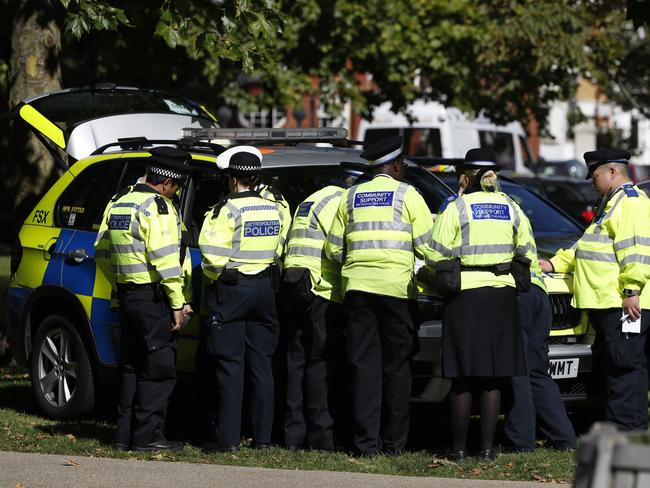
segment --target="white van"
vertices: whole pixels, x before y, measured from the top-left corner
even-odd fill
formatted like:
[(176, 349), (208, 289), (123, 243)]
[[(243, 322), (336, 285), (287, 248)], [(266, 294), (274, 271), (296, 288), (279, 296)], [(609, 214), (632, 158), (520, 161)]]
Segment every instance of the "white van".
[(411, 117), (411, 123), (404, 114), (396, 114), (391, 111), (389, 103), (384, 103), (374, 110), (372, 121), (362, 120), (359, 127), (359, 139), (364, 141), (364, 145), (394, 135), (402, 135), (405, 141), (407, 153), (410, 159), (462, 158), (469, 149), (478, 147), (491, 148), (496, 153), (497, 161), (504, 169), (521, 173), (532, 173), (534, 162), (528, 145), (526, 133), (519, 122), (513, 122), (503, 126), (497, 126), (485, 118), (480, 117), (472, 121), (468, 120), (465, 114), (456, 108), (447, 108), (436, 102), (417, 101), (406, 108)]

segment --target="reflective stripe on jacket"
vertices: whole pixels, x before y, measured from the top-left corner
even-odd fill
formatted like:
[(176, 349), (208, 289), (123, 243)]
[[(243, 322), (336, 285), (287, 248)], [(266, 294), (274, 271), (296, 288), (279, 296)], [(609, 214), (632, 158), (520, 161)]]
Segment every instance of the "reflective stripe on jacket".
[[(491, 266), (512, 261), (515, 255), (530, 257), (537, 251), (528, 220), (518, 205), (504, 193), (477, 191), (468, 194), (464, 194), (449, 203), (435, 221), (425, 261), (431, 269), (436, 262), (459, 257), (463, 266)], [(511, 274), (496, 275), (489, 271), (467, 271), (461, 272), (461, 290), (485, 287), (515, 286), (514, 279)]]
[(336, 186), (328, 186), (308, 196), (298, 207), (294, 215), (288, 242), (286, 247), (285, 268), (309, 268), (312, 285), (312, 292), (326, 299), (340, 302), (342, 298), (340, 291), (340, 265), (331, 261), (325, 256), (324, 247), (340, 202), (344, 190)]
[(109, 203), (104, 215), (95, 244), (95, 257), (101, 268), (106, 269), (105, 263), (111, 261), (111, 273), (118, 284), (132, 283), (139, 284), (161, 282), (169, 299), (172, 308), (179, 309), (184, 305), (183, 286), (184, 280), (180, 262), (180, 243), (181, 223), (176, 210), (172, 202), (147, 185), (139, 184), (116, 200)]
[(560, 250), (551, 260), (556, 272), (574, 272), (573, 289), (574, 293), (572, 303), (574, 307), (592, 309), (621, 308), (623, 298), (622, 289), (641, 290), (641, 308), (650, 309), (650, 291), (643, 286), (650, 275), (650, 201), (643, 190), (631, 184), (626, 184), (614, 192), (605, 206), (603, 215), (589, 225), (582, 237), (569, 250)]
[(199, 239), (199, 245), (202, 256), (202, 267), (204, 274), (209, 280), (216, 281), (224, 270), (235, 268), (243, 274), (256, 274), (267, 268), (282, 251), (281, 239), (281, 216), (277, 204), (263, 198), (253, 191), (230, 194), (224, 202), (206, 213)]
[(414, 187), (397, 181), (386, 175), (377, 175), (370, 181), (354, 186), (345, 192), (341, 199), (325, 248), (327, 256), (333, 261), (342, 263), (342, 294), (351, 289), (401, 298), (414, 298), (417, 292), (414, 277), (414, 253), (421, 258), (431, 234), (432, 216), (424, 200)]

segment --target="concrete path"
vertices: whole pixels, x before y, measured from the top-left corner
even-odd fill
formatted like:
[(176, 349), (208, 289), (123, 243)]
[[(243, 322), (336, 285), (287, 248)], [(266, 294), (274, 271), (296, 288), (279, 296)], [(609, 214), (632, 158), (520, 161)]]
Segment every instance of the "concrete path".
[(132, 487), (143, 488), (221, 487), (282, 488), (350, 488), (370, 487), (377, 488), (541, 488), (549, 485), (531, 482), (491, 481), (438, 478), (405, 477), (322, 471), (306, 471), (226, 466), (172, 462), (144, 461), (42, 454), (29, 454), (0, 451), (0, 488), (34, 488), (41, 487), (54, 488), (58, 487), (73, 488), (89, 487), (104, 488)]

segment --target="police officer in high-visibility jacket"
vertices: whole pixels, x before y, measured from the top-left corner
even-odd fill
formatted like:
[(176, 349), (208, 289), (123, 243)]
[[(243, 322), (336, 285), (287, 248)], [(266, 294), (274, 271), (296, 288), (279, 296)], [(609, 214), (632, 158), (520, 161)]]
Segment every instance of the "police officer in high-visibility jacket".
[(204, 277), (211, 283), (206, 292), (210, 319), (207, 325), (206, 348), (214, 365), (218, 391), (218, 400), (216, 433), (204, 449), (209, 452), (237, 451), (240, 443), (242, 406), (245, 370), (250, 371), (253, 446), (264, 449), (270, 445), (274, 400), (274, 385), (270, 361), (277, 344), (279, 328), (270, 266), (282, 251), (280, 211), (276, 203), (263, 198), (253, 189), (260, 182), (262, 154), (255, 148), (248, 146), (230, 148), (219, 156), (218, 164), (229, 176), (230, 194), (206, 213), (199, 239)]
[(496, 172), (499, 168), (493, 152), (487, 149), (471, 149), (466, 155), (463, 163), (457, 167), (461, 189), (460, 196), (451, 197), (443, 203), (433, 227), (431, 242), (431, 253), (426, 256), (426, 265), (436, 271), (436, 285), (447, 294), (443, 315), (442, 350), (443, 376), (452, 380), (450, 403), (452, 418), (452, 446), (448, 456), (455, 461), (463, 461), (466, 456), (466, 440), (474, 388), (481, 391), (481, 459), (491, 461), (497, 456), (493, 448), (493, 439), (501, 402), (501, 392), (508, 384), (509, 377), (526, 375), (521, 331), (518, 316), (516, 282), (520, 281), (522, 289), (530, 286), (530, 261), (525, 254), (534, 252), (535, 246), (522, 210), (516, 203), (499, 190)]
[(325, 247), (326, 253), (331, 260), (342, 263), (341, 282), (346, 320), (345, 338), (352, 383), (353, 444), (361, 455), (373, 455), (381, 451), (394, 455), (404, 451), (409, 428), (409, 402), (411, 382), (410, 362), (417, 333), (408, 299), (414, 299), (417, 293), (414, 276), (414, 253), (421, 257), (431, 233), (432, 216), (424, 200), (415, 188), (403, 182), (406, 165), (403, 159), (402, 137), (392, 137), (368, 147), (360, 156), (368, 160), (374, 176), (372, 180), (352, 187), (343, 195)]
[(164, 427), (167, 405), (175, 384), (176, 375), (175, 366), (176, 348), (174, 334), (182, 326), (184, 314), (192, 314), (183, 293), (184, 280), (180, 262), (180, 243), (181, 221), (170, 199), (182, 185), (188, 171), (189, 153), (170, 147), (159, 147), (150, 150), (152, 161), (147, 169), (145, 183), (136, 185), (114, 201), (110, 201), (95, 244), (95, 255), (100, 267), (105, 268), (109, 259), (111, 264), (110, 274), (116, 278), (119, 303), (121, 335), (120, 365), (121, 385), (114, 448), (121, 450), (178, 450), (183, 447), (182, 443), (164, 439)]
[[(592, 221), (581, 238), (569, 250), (561, 250), (549, 261), (541, 261), (543, 271), (574, 272), (572, 306), (588, 310), (590, 322), (596, 331), (595, 341), (593, 345), (594, 369), (598, 376), (605, 379), (606, 391), (605, 419), (623, 430), (647, 430), (648, 422), (648, 390), (647, 357), (644, 349), (650, 317), (650, 289), (645, 287), (650, 271), (650, 201), (644, 192), (632, 184), (626, 170), (631, 153), (618, 149), (600, 149), (583, 154), (589, 170), (586, 178), (592, 178), (593, 185), (603, 197)], [(640, 317), (640, 324), (632, 324)]]
[(306, 198), (298, 207), (294, 216), (286, 251), (283, 294), (291, 314), (289, 318), (292, 324), (287, 353), (286, 413), (284, 427), (286, 447), (291, 450), (305, 449), (330, 450), (334, 449), (333, 414), (334, 403), (341, 399), (341, 394), (333, 389), (341, 389), (342, 341), (343, 320), (342, 297), (340, 289), (340, 264), (328, 260), (323, 249), (344, 191), (343, 186), (349, 187), (358, 176), (349, 173), (344, 181), (324, 187)]

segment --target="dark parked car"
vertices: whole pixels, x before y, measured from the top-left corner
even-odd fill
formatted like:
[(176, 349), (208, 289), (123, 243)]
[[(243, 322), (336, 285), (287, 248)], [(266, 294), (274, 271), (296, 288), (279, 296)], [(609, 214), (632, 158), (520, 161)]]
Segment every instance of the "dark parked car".
[(541, 159), (536, 163), (535, 170), (540, 176), (564, 176), (582, 180), (587, 174), (586, 164), (574, 159), (568, 160), (547, 160)]

